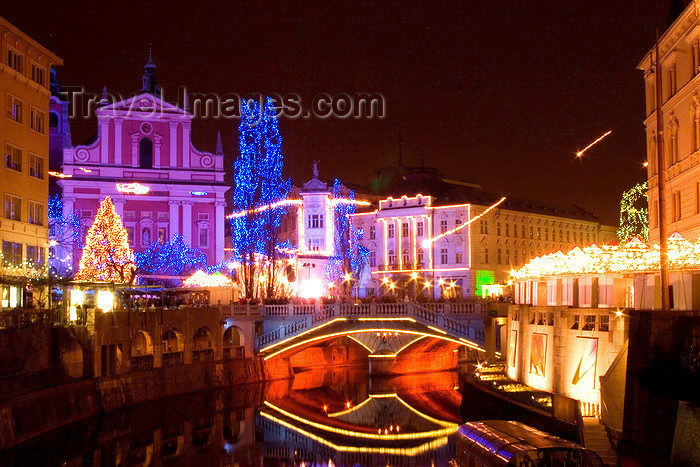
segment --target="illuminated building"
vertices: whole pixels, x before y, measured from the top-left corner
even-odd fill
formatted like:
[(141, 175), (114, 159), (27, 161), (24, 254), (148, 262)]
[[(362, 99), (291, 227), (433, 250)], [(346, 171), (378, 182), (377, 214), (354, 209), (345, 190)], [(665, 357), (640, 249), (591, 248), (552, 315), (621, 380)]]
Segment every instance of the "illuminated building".
[[(665, 178), (664, 201), (667, 233), (677, 231), (690, 241), (700, 237), (700, 138), (700, 54), (700, 11), (697, 2), (687, 2), (685, 8), (659, 40), (659, 51), (661, 66), (663, 130), (663, 173)], [(656, 54), (654, 46), (645, 56), (638, 67), (644, 74), (646, 105), (646, 117), (644, 121), (646, 134), (650, 235), (650, 241), (659, 242), (658, 189), (656, 86), (656, 77), (654, 69)]]
[[(48, 121), (50, 92), (49, 87), (49, 70), (56, 65), (63, 65), (60, 58), (0, 17), (0, 90), (2, 88), (0, 122), (0, 143), (5, 153), (5, 162), (2, 169), (3, 194), (5, 210), (0, 226), (0, 240), (2, 244), (2, 260), (0, 264), (0, 275), (26, 278), (36, 275), (46, 267), (48, 239), (48, 222), (47, 213), (49, 188), (48, 175), (49, 141)], [(0, 307), (14, 307), (28, 304), (30, 298), (24, 294), (22, 286), (2, 284)]]
[[(328, 295), (330, 282), (327, 272), (329, 260), (334, 254), (335, 227), (334, 202), (331, 187), (325, 182), (319, 179), (317, 167), (314, 163), (312, 179), (303, 184), (301, 188), (294, 187), (285, 203), (290, 206), (289, 212), (282, 218), (279, 237), (282, 242), (287, 240), (293, 245), (299, 245), (292, 253), (297, 267), (296, 289), (299, 296), (306, 298), (314, 298)], [(346, 196), (350, 195), (350, 190), (341, 185), (340, 192)]]
[(577, 208), (556, 208), (511, 198), (501, 201), (502, 197), (482, 190), (476, 185), (446, 180), (434, 169), (421, 168), (407, 173), (403, 181), (393, 189), (394, 196), (381, 200), (369, 210), (356, 213), (353, 220), (354, 227), (365, 231), (362, 243), (369, 251), (370, 274), (363, 275), (359, 285), (360, 295), (395, 293), (412, 297), (422, 294), (427, 297), (466, 298), (481, 296), (490, 288), (496, 295), (509, 293), (502, 287), (489, 287), (495, 285), (505, 285), (512, 269), (542, 254), (595, 242), (605, 244), (615, 240), (615, 228), (600, 224), (594, 215)]
[[(72, 146), (67, 125), (66, 116), (58, 114), (58, 102), (56, 120), (61, 137), (57, 136), (56, 144), (64, 144), (61, 173), (71, 177), (58, 179), (57, 184), (61, 187), (64, 217), (69, 218), (71, 214), (77, 215), (83, 229), (83, 219), (93, 219), (101, 199), (110, 196), (127, 230), (130, 244), (135, 252), (141, 252), (157, 241), (167, 242), (175, 235), (182, 235), (186, 246), (201, 250), (206, 255), (208, 264), (219, 264), (224, 258), (225, 192), (230, 189), (224, 181), (223, 152), (219, 136), (214, 153), (200, 151), (193, 146), (190, 136), (193, 114), (162, 99), (155, 75), (156, 66), (149, 56), (142, 81), (143, 86), (138, 94), (123, 101), (109, 102), (107, 93), (96, 110), (98, 132), (95, 139), (83, 145)], [(77, 243), (64, 254), (71, 256), (74, 269), (80, 256)]]

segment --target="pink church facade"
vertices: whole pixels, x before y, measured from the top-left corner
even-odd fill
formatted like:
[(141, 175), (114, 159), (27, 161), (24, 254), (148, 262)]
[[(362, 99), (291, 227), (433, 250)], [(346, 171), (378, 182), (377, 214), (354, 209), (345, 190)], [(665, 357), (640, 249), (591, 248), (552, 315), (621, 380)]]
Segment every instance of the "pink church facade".
[[(100, 106), (96, 111), (98, 126), (97, 138), (91, 144), (63, 147), (62, 174), (71, 177), (59, 179), (58, 184), (62, 190), (63, 215), (67, 218), (72, 212), (80, 216), (83, 226), (82, 239), (92, 222), (102, 199), (110, 196), (128, 232), (130, 244), (136, 252), (145, 250), (153, 242), (170, 240), (175, 235), (183, 235), (185, 245), (204, 251), (209, 265), (221, 263), (224, 259), (225, 192), (230, 189), (224, 182), (224, 158), (219, 137), (215, 153), (200, 151), (193, 146), (190, 136), (193, 114), (161, 99), (153, 73), (155, 66), (149, 59), (144, 77), (144, 87), (140, 94), (125, 100)], [(136, 183), (149, 189), (144, 195), (124, 190), (124, 186)], [(75, 246), (71, 252), (73, 268), (76, 272), (82, 251)]]

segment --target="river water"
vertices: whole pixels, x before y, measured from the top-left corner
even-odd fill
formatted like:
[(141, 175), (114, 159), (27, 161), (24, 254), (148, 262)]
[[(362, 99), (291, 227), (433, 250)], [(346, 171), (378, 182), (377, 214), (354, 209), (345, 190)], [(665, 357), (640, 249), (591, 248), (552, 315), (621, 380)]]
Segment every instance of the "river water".
[(137, 465), (254, 466), (445, 466), (454, 456), (453, 434), (459, 425), (462, 394), (457, 371), (386, 377), (371, 377), (364, 368), (345, 368), (299, 372), (294, 379), (262, 384), (239, 386), (211, 392), (192, 394), (125, 409), (56, 430), (0, 455), (0, 465), (131, 466)]

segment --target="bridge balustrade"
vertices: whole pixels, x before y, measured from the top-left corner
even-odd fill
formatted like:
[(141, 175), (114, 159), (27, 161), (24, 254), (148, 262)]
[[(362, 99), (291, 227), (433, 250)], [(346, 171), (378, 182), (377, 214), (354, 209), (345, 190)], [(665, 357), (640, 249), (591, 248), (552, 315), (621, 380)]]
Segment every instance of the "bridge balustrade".
[[(256, 351), (264, 348), (278, 341), (295, 335), (339, 317), (353, 319), (368, 317), (409, 317), (424, 325), (431, 326), (458, 337), (477, 339), (484, 335), (470, 324), (459, 319), (450, 317), (438, 310), (443, 309), (446, 304), (427, 304), (436, 306), (427, 307), (423, 304), (411, 303), (371, 303), (369, 304), (325, 304), (318, 307), (314, 305), (265, 305), (262, 312), (263, 316), (286, 316), (291, 318), (301, 316), (305, 317), (282, 325), (277, 329), (262, 335), (256, 338)], [(476, 306), (467, 306), (463, 310), (472, 310), (468, 313), (475, 314)], [(452, 315), (459, 316), (461, 313)], [(296, 312), (294, 307), (298, 307)]]

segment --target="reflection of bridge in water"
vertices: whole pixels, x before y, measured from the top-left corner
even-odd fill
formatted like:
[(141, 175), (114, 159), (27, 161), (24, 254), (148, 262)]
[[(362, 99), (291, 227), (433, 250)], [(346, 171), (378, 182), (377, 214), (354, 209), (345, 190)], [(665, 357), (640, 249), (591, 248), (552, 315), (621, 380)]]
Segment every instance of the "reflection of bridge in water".
[(411, 303), (343, 304), (319, 305), (285, 305), (264, 307), (266, 333), (256, 338), (255, 346), (257, 353), (267, 359), (275, 357), (288, 357), (310, 347), (324, 345), (345, 336), (363, 348), (371, 359), (396, 358), (400, 353), (449, 352), (464, 346), (476, 352), (496, 354), (497, 338), (494, 324), (480, 303), (445, 303), (421, 304)]
[(461, 396), (456, 385), (457, 377), (455, 372), (434, 373), (427, 375), (348, 381), (342, 386), (331, 380), (320, 386), (314, 376), (328, 373), (309, 372), (297, 374), (293, 390), (283, 399), (265, 401), (258, 413), (257, 425), (262, 428), (265, 441), (265, 459), (294, 459), (298, 462), (327, 462), (329, 458), (339, 465), (429, 465), (433, 462), (445, 463), (453, 457), (452, 437), (459, 425), (458, 411)]

